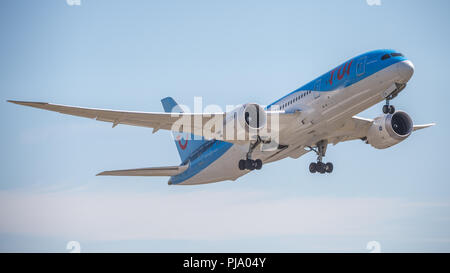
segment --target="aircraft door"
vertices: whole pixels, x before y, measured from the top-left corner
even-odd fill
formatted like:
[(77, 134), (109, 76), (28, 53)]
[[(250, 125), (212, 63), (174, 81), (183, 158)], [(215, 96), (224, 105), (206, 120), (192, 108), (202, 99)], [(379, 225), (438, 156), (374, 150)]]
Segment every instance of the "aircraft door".
[(316, 81), (314, 86), (314, 90), (313, 95), (314, 93), (314, 99), (316, 99), (320, 97), (320, 93), (321, 93), (320, 91), (321, 79), (320, 79)]
[(356, 76), (358, 77), (362, 76), (365, 72), (365, 68), (366, 64), (367, 56), (365, 56), (357, 60), (356, 67)]

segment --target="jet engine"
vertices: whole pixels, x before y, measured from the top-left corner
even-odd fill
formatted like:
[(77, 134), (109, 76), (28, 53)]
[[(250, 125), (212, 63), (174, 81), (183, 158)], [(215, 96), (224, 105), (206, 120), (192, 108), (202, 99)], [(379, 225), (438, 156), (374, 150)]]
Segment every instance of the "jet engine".
[(399, 143), (404, 140), (410, 136), (413, 130), (413, 124), (412, 120), (406, 112), (398, 111), (393, 114), (386, 114), (375, 118), (373, 123), (369, 129), (367, 135), (367, 143), (368, 143), (375, 148), (379, 149), (383, 149), (388, 148)]
[(248, 103), (237, 108), (227, 113), (225, 125), (226, 135), (225, 139), (234, 140), (251, 140), (255, 139), (261, 129), (262, 131), (266, 126), (267, 120), (267, 116), (266, 112), (263, 107), (255, 103)]

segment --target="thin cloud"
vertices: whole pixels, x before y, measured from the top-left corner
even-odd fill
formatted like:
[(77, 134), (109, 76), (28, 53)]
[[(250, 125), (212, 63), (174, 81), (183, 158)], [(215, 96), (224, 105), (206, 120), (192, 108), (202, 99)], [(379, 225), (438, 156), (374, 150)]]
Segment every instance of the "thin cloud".
[(189, 240), (217, 240), (269, 236), (292, 235), (362, 235), (374, 232), (402, 211), (401, 201), (397, 199), (375, 198), (297, 198), (273, 199), (265, 192), (210, 192), (206, 191), (183, 193), (153, 193), (149, 194), (123, 193), (102, 193), (98, 194), (79, 192), (47, 193), (31, 193), (0, 191), (0, 232), (32, 235), (37, 236), (68, 236), (76, 240), (180, 239)]

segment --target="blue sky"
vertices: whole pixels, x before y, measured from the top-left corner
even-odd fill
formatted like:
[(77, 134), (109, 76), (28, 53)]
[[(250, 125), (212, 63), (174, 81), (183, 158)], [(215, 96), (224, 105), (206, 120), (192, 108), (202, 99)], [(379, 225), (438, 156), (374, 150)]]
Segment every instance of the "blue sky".
[[(1, 96), (0, 121), (2, 125), (0, 187), (0, 251), (39, 251), (66, 252), (66, 243), (73, 240), (80, 241), (82, 251), (186, 251), (325, 252), (366, 252), (367, 241), (380, 241), (382, 251), (392, 252), (450, 251), (450, 190), (447, 159), (449, 130), (448, 85), (449, 64), (450, 1), (432, 1), (382, 0), (380, 6), (369, 6), (365, 0), (337, 1), (211, 1), (127, 1), (81, 0), (81, 6), (70, 6), (64, 1), (4, 1), (0, 10), (0, 84)], [(437, 126), (416, 133), (398, 145), (386, 150), (376, 150), (360, 141), (344, 143), (329, 147), (326, 160), (334, 163), (335, 169), (332, 175), (311, 175), (307, 165), (316, 157), (312, 154), (265, 165), (262, 171), (250, 173), (236, 181), (189, 187), (168, 187), (166, 178), (95, 177), (96, 173), (105, 170), (179, 164), (179, 158), (169, 132), (160, 131), (153, 135), (150, 129), (121, 126), (112, 129), (110, 124), (7, 104), (6, 99), (41, 101), (90, 107), (145, 111), (163, 111), (159, 100), (167, 95), (192, 107), (194, 96), (201, 96), (204, 104), (234, 105), (247, 102), (268, 104), (351, 57), (367, 51), (382, 48), (394, 48), (404, 53), (415, 65), (415, 73), (408, 86), (393, 102), (398, 109), (406, 110), (417, 124), (437, 121)], [(372, 118), (380, 114), (381, 103), (359, 115)]]

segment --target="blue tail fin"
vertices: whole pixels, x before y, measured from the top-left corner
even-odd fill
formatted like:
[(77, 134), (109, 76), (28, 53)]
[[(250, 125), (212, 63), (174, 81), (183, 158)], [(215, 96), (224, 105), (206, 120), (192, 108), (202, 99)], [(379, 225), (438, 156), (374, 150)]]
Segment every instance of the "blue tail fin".
[[(194, 135), (189, 133), (172, 132), (175, 142), (177, 148), (182, 162), (183, 162), (196, 150), (203, 144), (207, 141), (203, 138), (194, 140)], [(176, 103), (174, 99), (170, 97), (166, 97), (161, 100), (163, 107), (165, 112), (181, 113), (183, 112), (180, 106)]]

